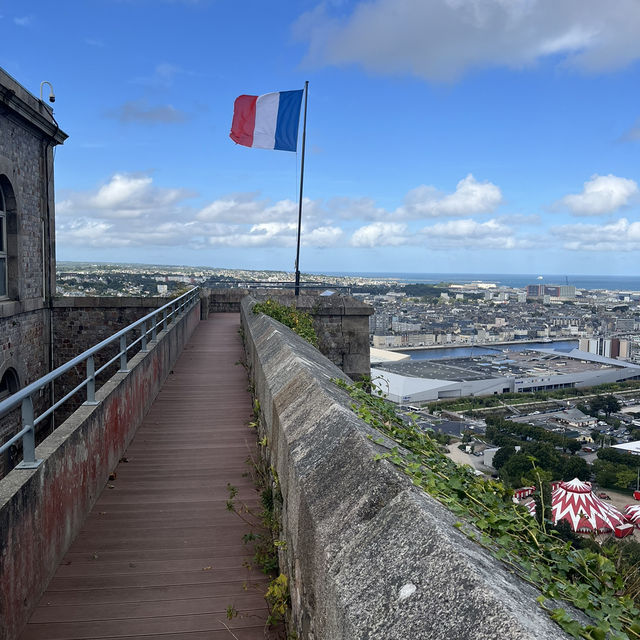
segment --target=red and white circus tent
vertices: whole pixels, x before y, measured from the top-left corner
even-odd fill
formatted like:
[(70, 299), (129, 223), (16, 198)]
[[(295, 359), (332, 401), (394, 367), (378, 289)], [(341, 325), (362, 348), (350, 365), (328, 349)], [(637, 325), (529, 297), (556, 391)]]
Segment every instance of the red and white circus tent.
[(536, 491), (536, 486), (527, 486), (529, 487), (524, 487), (514, 490), (514, 497), (516, 500), (520, 500), (530, 496)]
[(575, 478), (570, 481), (561, 483), (552, 493), (552, 511), (554, 524), (561, 520), (566, 520), (574, 531), (585, 533), (601, 533), (613, 531), (617, 527), (625, 523), (625, 516), (617, 509), (598, 498), (592, 491), (591, 484)]
[(628, 520), (633, 523), (640, 529), (640, 505), (627, 505), (625, 509), (625, 515)]

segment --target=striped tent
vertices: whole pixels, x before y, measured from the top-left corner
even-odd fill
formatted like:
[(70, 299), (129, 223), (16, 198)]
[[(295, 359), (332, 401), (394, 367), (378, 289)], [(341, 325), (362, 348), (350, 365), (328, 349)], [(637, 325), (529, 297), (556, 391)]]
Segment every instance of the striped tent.
[(616, 527), (625, 523), (625, 518), (620, 511), (598, 498), (592, 491), (591, 484), (575, 478), (570, 481), (561, 483), (552, 493), (552, 510), (554, 524), (561, 520), (566, 520), (574, 531), (584, 533), (601, 533), (613, 531)]
[(634, 523), (640, 529), (640, 505), (627, 505), (625, 509), (625, 515), (628, 521)]

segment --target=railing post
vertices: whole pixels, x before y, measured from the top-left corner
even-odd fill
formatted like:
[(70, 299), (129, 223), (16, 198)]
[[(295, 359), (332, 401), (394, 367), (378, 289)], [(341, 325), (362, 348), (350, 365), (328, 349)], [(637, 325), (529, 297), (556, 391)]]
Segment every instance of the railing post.
[(152, 325), (151, 340), (154, 342), (158, 341), (157, 340), (157, 329), (158, 319), (158, 315), (157, 313), (153, 316), (152, 321)]
[(87, 358), (86, 364), (87, 390), (87, 399), (84, 405), (95, 405), (99, 404), (95, 400), (95, 364), (93, 354)]
[(30, 396), (23, 399), (21, 404), (22, 422), (22, 428), (29, 427), (29, 431), (23, 435), (22, 439), (23, 447), (23, 461), (18, 464), (16, 468), (25, 469), (33, 469), (38, 467), (43, 461), (35, 458), (34, 414), (32, 398)]
[(119, 372), (128, 372), (127, 365), (127, 347), (126, 334), (123, 334), (120, 338), (120, 368)]
[(167, 328), (167, 312), (166, 307), (163, 311), (163, 329), (166, 330)]
[(146, 352), (148, 351), (147, 344), (147, 325), (146, 321), (142, 323), (141, 328), (141, 350), (142, 352)]

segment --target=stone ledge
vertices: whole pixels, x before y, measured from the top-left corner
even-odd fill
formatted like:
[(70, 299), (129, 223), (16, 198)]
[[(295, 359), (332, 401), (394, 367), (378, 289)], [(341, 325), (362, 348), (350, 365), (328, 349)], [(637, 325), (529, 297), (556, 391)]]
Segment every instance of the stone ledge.
[(350, 411), (351, 399), (330, 380), (345, 375), (314, 348), (271, 318), (252, 314), (253, 301), (247, 297), (242, 303), (242, 318), (248, 362), (262, 414), (262, 427), (268, 440), (267, 457), (277, 472), (283, 497), (282, 534), (287, 544), (281, 556), (281, 566), (290, 579), (293, 623), (304, 640), (362, 639), (399, 640), (429, 638), (525, 640), (560, 640), (569, 637), (536, 605), (537, 590), (508, 573), (501, 564), (454, 528), (455, 517), (444, 507), (411, 484), (408, 478), (387, 461), (374, 462), (376, 447), (367, 436), (377, 434)]
[(53, 299), (53, 308), (96, 308), (103, 307), (126, 308), (147, 308), (154, 309), (162, 306), (170, 302), (170, 298), (160, 297), (126, 297), (104, 296), (77, 296), (73, 297), (57, 297)]
[(0, 319), (5, 318), (12, 317), (23, 313), (27, 313), (39, 310), (45, 309), (46, 307), (44, 300), (40, 297), (21, 300), (6, 300), (0, 301)]

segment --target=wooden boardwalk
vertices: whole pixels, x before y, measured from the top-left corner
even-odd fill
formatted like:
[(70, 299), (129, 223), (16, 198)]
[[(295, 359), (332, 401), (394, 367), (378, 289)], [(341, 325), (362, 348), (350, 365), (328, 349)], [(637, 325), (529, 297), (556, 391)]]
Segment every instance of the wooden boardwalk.
[[(255, 435), (247, 426), (252, 410), (245, 369), (236, 363), (242, 358), (238, 314), (214, 314), (199, 324), (117, 469), (115, 479), (109, 482), (57, 571), (23, 633), (22, 640), (48, 640), (106, 638), (158, 640), (263, 640), (267, 609), (264, 597), (268, 580), (259, 570), (250, 570), (242, 564), (251, 559), (251, 550), (241, 540), (250, 527), (226, 508), (228, 482), (238, 488), (238, 499), (255, 506), (258, 496), (248, 473), (247, 457), (256, 450)], [(229, 607), (240, 613), (228, 620)]]

